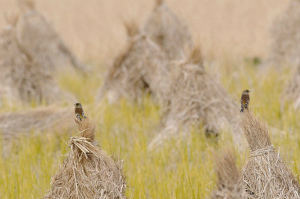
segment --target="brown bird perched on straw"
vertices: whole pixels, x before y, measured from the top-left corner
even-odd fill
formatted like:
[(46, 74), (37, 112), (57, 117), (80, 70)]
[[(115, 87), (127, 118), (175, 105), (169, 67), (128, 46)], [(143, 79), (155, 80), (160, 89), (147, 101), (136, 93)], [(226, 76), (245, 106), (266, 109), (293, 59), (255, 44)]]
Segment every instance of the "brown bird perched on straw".
[(84, 114), (84, 113), (81, 103), (76, 103), (74, 104), (75, 106), (75, 113), (76, 117), (81, 121), (83, 118), (87, 118), (86, 117)]
[(250, 101), (250, 95), (249, 97), (250, 90), (244, 90), (241, 96), (241, 108), (240, 112), (242, 112), (245, 110), (243, 109), (248, 109), (248, 108)]

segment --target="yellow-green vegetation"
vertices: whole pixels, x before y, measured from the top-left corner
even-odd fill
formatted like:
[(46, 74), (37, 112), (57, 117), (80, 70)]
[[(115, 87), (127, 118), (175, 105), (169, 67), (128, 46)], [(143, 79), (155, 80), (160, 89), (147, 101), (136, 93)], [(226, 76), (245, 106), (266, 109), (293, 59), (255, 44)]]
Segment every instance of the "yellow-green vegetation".
[[(164, 147), (148, 152), (147, 145), (155, 135), (155, 131), (160, 119), (160, 107), (147, 97), (138, 105), (123, 100), (113, 106), (103, 101), (96, 105), (94, 98), (101, 81), (97, 75), (86, 76), (75, 73), (60, 75), (60, 86), (76, 95), (83, 105), (86, 114), (97, 122), (96, 137), (102, 148), (111, 154), (124, 160), (125, 173), (128, 187), (126, 194), (129, 198), (137, 199), (152, 198), (161, 199), (166, 198), (171, 199), (204, 198), (208, 197), (215, 184), (216, 179), (214, 171), (214, 154), (220, 152), (227, 147), (234, 147), (226, 131), (217, 141), (206, 137), (200, 128), (194, 128), (189, 138), (169, 141)], [(0, 198), (7, 199), (22, 199), (41, 198), (50, 187), (51, 176), (57, 171), (68, 149), (69, 137), (79, 132), (68, 133), (64, 132), (38, 134), (33, 132), (29, 135), (22, 136), (11, 144), (1, 140), (0, 155)], [(258, 75), (259, 69), (252, 64), (247, 63), (242, 67), (236, 67), (232, 64), (221, 65), (220, 75), (222, 83), (235, 100), (239, 101), (242, 90), (247, 89), (252, 90), (250, 107), (268, 124), (286, 132), (279, 134), (272, 134), (271, 139), (274, 146), (279, 148), (288, 166), (293, 170), (294, 174), (299, 174), (300, 158), (296, 155), (300, 153), (299, 120), (300, 113), (294, 111), (288, 106), (280, 111), (280, 95), (289, 78), (289, 71), (271, 71), (267, 74)], [(247, 160), (247, 154), (240, 154), (236, 152), (238, 156), (238, 163), (241, 167)], [(10, 107), (6, 104), (0, 111), (19, 110), (29, 107)], [(69, 104), (68, 108), (73, 109), (73, 104)]]

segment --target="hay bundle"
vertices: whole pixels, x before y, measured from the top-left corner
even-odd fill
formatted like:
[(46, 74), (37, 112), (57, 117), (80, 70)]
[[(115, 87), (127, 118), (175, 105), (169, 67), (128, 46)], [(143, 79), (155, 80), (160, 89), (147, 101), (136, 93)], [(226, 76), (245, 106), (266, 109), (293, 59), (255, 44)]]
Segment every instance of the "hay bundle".
[(283, 13), (274, 22), (273, 26), (271, 30), (271, 36), (272, 40), (271, 47), (270, 62), (274, 65), (279, 67), (283, 64), (286, 64), (294, 66), (298, 66), (300, 63), (300, 58), (299, 54), (300, 50), (300, 1), (296, 0), (291, 0), (289, 5)]
[(72, 129), (73, 123), (67, 119), (71, 114), (68, 110), (64, 109), (56, 109), (53, 107), (49, 107), (47, 108), (41, 108), (34, 110), (25, 111), (8, 113), (4, 113), (0, 115), (0, 132), (4, 139), (10, 139), (15, 137), (21, 134), (28, 133), (34, 130), (35, 131), (51, 130), (51, 131), (60, 129), (61, 130), (63, 129), (68, 130)]
[(29, 51), (17, 34), (17, 28), (18, 18), (16, 18), (6, 27), (4, 29), (1, 33), (0, 50), (0, 71), (1, 87), (6, 89), (0, 89), (3, 93), (2, 97), (8, 98), (9, 100), (13, 100), (30, 103), (33, 101), (37, 103), (52, 103), (60, 101), (64, 99), (74, 100), (75, 98), (69, 94), (61, 90), (58, 86), (50, 72), (41, 66), (36, 56)]
[(285, 89), (282, 94), (281, 101), (281, 109), (283, 109), (286, 104), (290, 102), (292, 102), (293, 107), (294, 109), (298, 109), (300, 105), (300, 67), (297, 67), (296, 72), (295, 72), (293, 77)]
[(246, 165), (243, 170), (243, 180), (246, 185), (247, 191), (251, 194), (251, 198), (279, 198), (286, 199), (299, 198), (300, 187), (298, 182), (291, 172), (286, 166), (279, 154), (276, 150), (271, 144), (267, 129), (265, 125), (259, 121), (251, 111), (246, 111), (242, 116), (241, 120), (241, 124), (243, 128), (245, 136), (248, 142), (251, 151), (250, 155), (250, 159)]
[(164, 49), (167, 54), (169, 59), (180, 59), (185, 58), (185, 51), (190, 50), (192, 46), (192, 39), (191, 35), (188, 30), (187, 26), (174, 14), (162, 0), (158, 0), (155, 8), (153, 12), (145, 24), (143, 29), (150, 38), (158, 44), (163, 49)]
[(236, 141), (240, 141), (240, 129), (236, 119), (239, 112), (239, 105), (234, 102), (224, 88), (214, 80), (214, 77), (209, 75), (205, 70), (202, 64), (201, 52), (199, 48), (195, 48), (186, 62), (179, 64), (175, 64), (172, 68), (171, 83), (168, 85), (172, 85), (169, 96), (169, 105), (161, 121), (161, 128), (160, 132), (155, 139), (151, 142), (149, 147), (152, 148), (164, 142), (164, 140), (169, 138), (177, 134), (181, 127), (184, 132), (188, 132), (190, 126), (196, 126), (203, 125), (207, 134), (213, 134), (218, 135), (222, 129), (229, 127), (233, 132), (233, 137)]
[(98, 99), (100, 99), (106, 95), (110, 102), (114, 102), (122, 97), (129, 99), (138, 101), (145, 93), (150, 93), (154, 96), (158, 96), (163, 93), (161, 87), (161, 78), (166, 76), (167, 71), (165, 67), (165, 63), (166, 57), (163, 51), (152, 41), (147, 36), (140, 34), (136, 25), (132, 23), (126, 25), (128, 36), (129, 34), (129, 42), (126, 49), (116, 58), (112, 66), (107, 73), (106, 78), (100, 92)]
[(85, 119), (81, 122), (77, 121), (80, 133), (80, 137), (72, 137), (70, 140), (69, 145), (71, 149), (62, 166), (52, 179), (51, 184), (51, 188), (48, 194), (43, 198), (52, 199), (60, 198), (63, 199), (84, 198), (119, 199), (125, 199), (125, 193), (126, 185), (124, 177), (122, 173), (122, 166), (121, 162), (116, 162), (101, 149), (96, 144), (93, 139), (94, 138), (95, 126), (87, 119)]
[[(7, 16), (6, 20), (7, 24), (0, 33), (0, 67), (1, 71), (0, 76), (0, 105), (4, 99), (5, 98), (7, 98), (10, 102), (13, 98), (13, 93), (9, 85), (9, 78), (6, 77), (10, 74), (7, 74), (9, 70), (5, 70), (6, 68), (5, 66), (9, 64), (12, 62), (19, 64), (21, 64), (21, 52), (19, 51), (17, 46), (15, 42), (14, 43), (15, 37), (15, 28), (18, 21), (18, 15), (13, 15), (15, 16)], [(6, 58), (7, 54), (10, 54), (16, 56), (16, 60), (12, 60), (12, 58)]]
[(21, 0), (21, 7), (23, 8), (24, 12), (20, 20), (19, 27), (19, 34), (21, 38), (26, 49), (36, 58), (36, 62), (45, 70), (52, 71), (55, 69), (67, 69), (74, 68), (85, 72), (88, 70), (86, 66), (77, 59), (75, 55), (71, 52), (64, 42), (47, 21), (44, 16), (35, 9), (33, 1)]
[(216, 159), (216, 170), (215, 168), (217, 175), (217, 186), (215, 190), (214, 189), (212, 194), (211, 199), (237, 199), (246, 198), (247, 193), (245, 191), (244, 185), (243, 185), (241, 173), (238, 169), (236, 165), (236, 158), (234, 152), (231, 150), (226, 150), (223, 155), (216, 156), (215, 161)]

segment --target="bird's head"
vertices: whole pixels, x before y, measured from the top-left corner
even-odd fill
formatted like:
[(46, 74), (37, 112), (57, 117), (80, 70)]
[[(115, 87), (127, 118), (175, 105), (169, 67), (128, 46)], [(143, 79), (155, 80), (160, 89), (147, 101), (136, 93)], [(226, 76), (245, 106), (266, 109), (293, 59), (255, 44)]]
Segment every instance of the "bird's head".
[(248, 90), (245, 90), (244, 89), (243, 94), (248, 94), (252, 91)]
[(82, 107), (81, 103), (76, 103), (74, 104), (75, 108), (82, 108)]

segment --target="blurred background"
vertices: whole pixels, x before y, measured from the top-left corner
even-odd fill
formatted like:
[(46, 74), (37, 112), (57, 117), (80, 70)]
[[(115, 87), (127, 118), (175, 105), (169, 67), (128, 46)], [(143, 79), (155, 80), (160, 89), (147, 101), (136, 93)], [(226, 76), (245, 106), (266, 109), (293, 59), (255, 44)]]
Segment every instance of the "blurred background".
[[(206, 59), (219, 59), (229, 55), (238, 58), (251, 57), (263, 57), (267, 55), (270, 43), (270, 27), (276, 16), (286, 8), (289, 1), (285, 0), (242, 0), (188, 0), (184, 1), (176, 0), (167, 0), (166, 2), (178, 17), (183, 19), (188, 26), (193, 36), (194, 41), (201, 44), (203, 53)], [(44, 15), (67, 44), (75, 53), (80, 59), (93, 62), (106, 62), (113, 58), (126, 43), (126, 33), (122, 24), (124, 20), (133, 19), (141, 25), (151, 13), (155, 2), (154, 0), (97, 0), (93, 1), (73, 0), (53, 0), (49, 1), (41, 0), (36, 0), (36, 8)], [(0, 10), (1, 14), (18, 12), (18, 3), (12, 0), (0, 0)], [(0, 23), (1, 27), (5, 24), (4, 17), (0, 17)]]

